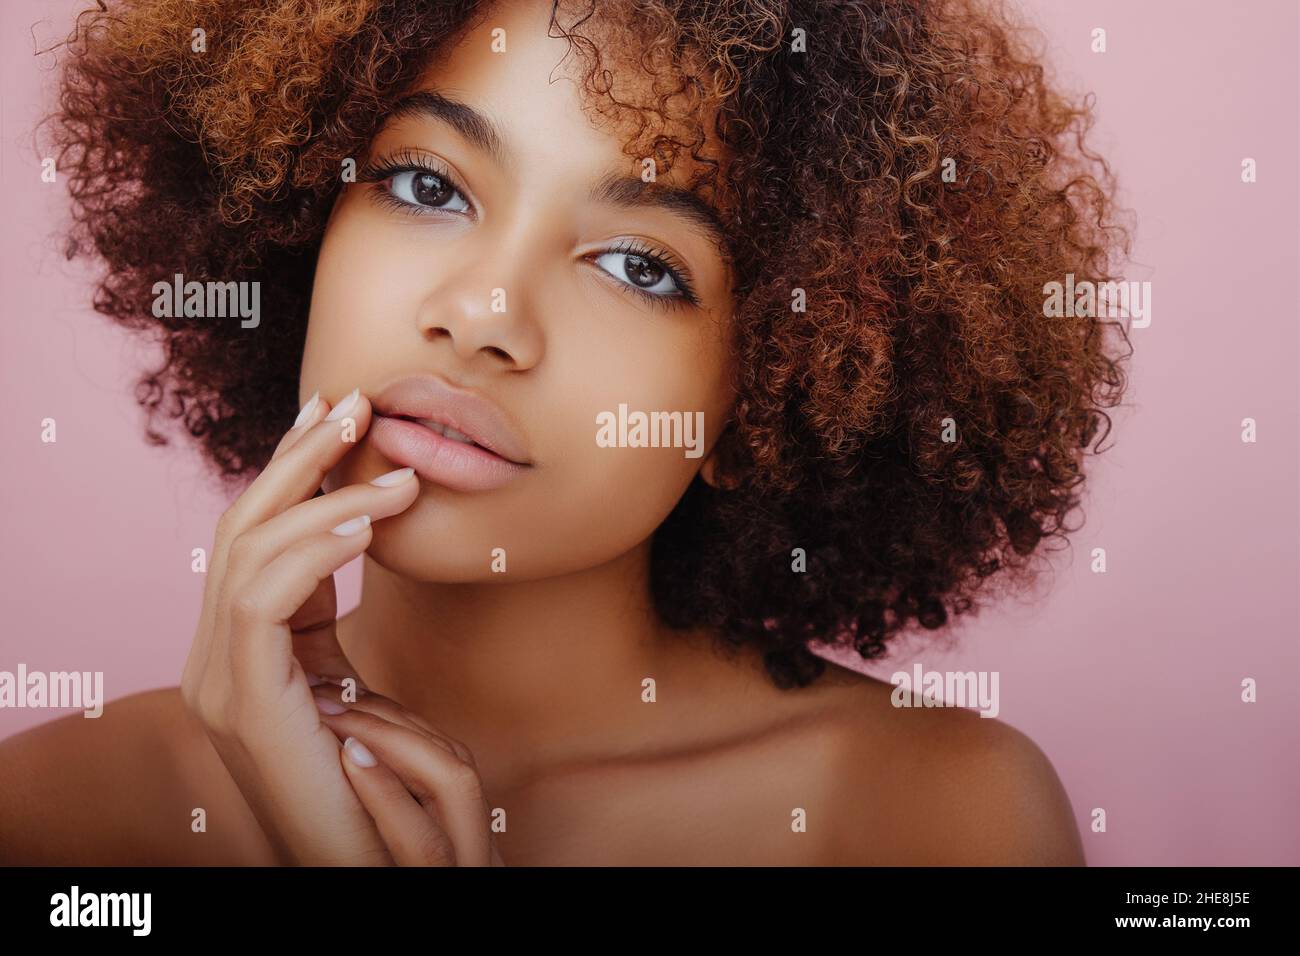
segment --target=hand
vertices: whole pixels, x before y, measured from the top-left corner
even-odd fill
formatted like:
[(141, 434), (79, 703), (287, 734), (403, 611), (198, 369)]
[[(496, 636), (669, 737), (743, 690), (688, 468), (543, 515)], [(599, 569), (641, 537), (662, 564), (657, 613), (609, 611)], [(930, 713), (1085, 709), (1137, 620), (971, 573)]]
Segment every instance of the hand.
[(437, 731), (433, 726), (386, 697), (371, 692), (346, 703), (340, 699), (339, 688), (327, 683), (313, 688), (320, 708), (338, 713), (322, 714), (322, 720), (344, 744), (341, 760), (354, 789), (371, 816), (396, 866), (504, 866), (489, 824), (491, 810), (483, 793), (481, 780), (472, 754), (465, 745)]
[[(313, 498), (327, 475), (361, 436), (371, 423), (369, 400), (358, 392), (349, 405), (335, 409), (335, 420), (326, 420), (329, 404), (320, 398), (301, 424), (284, 435), (269, 464), (219, 519), (206, 582), (203, 607), (181, 683), (183, 700), (205, 728), (215, 748), (284, 864), (361, 865), (392, 862), (386, 844), (341, 766), (337, 739), (321, 721), (305, 671), (340, 681), (348, 677), (365, 689), (337, 641), (334, 571), (365, 551), (373, 537), (369, 522), (402, 512), (418, 498), (419, 481), (409, 472), (394, 485), (356, 484)], [(355, 424), (355, 437), (341, 429), (351, 419)]]

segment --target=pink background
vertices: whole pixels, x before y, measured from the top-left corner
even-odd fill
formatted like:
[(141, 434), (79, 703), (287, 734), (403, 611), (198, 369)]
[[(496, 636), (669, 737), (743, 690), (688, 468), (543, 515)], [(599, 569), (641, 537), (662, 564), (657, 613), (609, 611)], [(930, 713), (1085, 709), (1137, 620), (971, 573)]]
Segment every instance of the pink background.
[[(1153, 323), (1133, 332), (1132, 388), (1103, 455), (1093, 460), (1085, 524), (1037, 597), (989, 610), (959, 630), (961, 652), (945, 656), (931, 649), (918, 658), (927, 669), (995, 669), (1001, 674), (1001, 719), (1029, 734), (1051, 758), (1069, 792), (1090, 864), (1300, 864), (1300, 694), (1298, 396), (1297, 5), (1291, 0), (1245, 2), (1196, 13), (1178, 0), (1025, 3), (1048, 37), (1050, 54), (1067, 86), (1096, 92), (1100, 117), (1093, 141), (1119, 172), (1124, 202), (1139, 214), (1131, 279), (1152, 281)], [(88, 308), (88, 284), (58, 254), (65, 185), (42, 184), (31, 132), (52, 74), (32, 50), (63, 38), (80, 3), (64, 0), (8, 0), (0, 6), (0, 203), (0, 270), (3, 468), (0, 472), (0, 669), (104, 671), (106, 699), (178, 682), (201, 601), (202, 577), (190, 571), (190, 549), (210, 546), (215, 519), (224, 508), (190, 452), (147, 447), (130, 387), (148, 354)], [(0, 710), (0, 738), (68, 711)], [(340, 574), (343, 611), (359, 598), (357, 563)], [(1258, 161), (1258, 183), (1242, 184), (1239, 163), (1247, 155)], [(1109, 52), (1090, 52), (1090, 30), (1107, 29)], [(1090, 572), (1092, 548), (1107, 549), (1108, 574)], [(1108, 833), (1089, 831), (1093, 807), (1107, 809)], [(1258, 443), (1239, 441), (1242, 418), (1258, 421)], [(1240, 681), (1258, 681), (1258, 703), (1240, 703)], [(884, 677), (915, 659), (900, 649), (894, 662), (872, 670)], [(40, 421), (57, 419), (58, 443), (40, 442)]]

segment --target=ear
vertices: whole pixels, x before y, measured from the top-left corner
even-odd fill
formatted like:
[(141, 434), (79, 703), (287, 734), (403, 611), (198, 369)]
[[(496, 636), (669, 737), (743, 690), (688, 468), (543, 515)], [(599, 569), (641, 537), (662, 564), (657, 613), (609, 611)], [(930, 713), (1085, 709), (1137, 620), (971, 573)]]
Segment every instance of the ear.
[(727, 491), (734, 490), (740, 483), (733, 477), (725, 474), (721, 459), (730, 428), (729, 424), (723, 434), (714, 444), (701, 466), (699, 474), (702, 480), (711, 487), (718, 490)]
[(716, 450), (709, 453), (701, 467), (699, 474), (704, 482), (715, 489), (719, 488), (717, 473), (718, 467)]

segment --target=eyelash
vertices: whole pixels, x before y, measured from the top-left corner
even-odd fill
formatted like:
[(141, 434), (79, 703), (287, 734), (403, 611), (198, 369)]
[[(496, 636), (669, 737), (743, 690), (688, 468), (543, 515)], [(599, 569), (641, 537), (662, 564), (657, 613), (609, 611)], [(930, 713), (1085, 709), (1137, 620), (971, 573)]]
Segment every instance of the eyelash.
[[(469, 204), (468, 198), (456, 178), (440, 163), (428, 156), (408, 149), (403, 149), (369, 161), (358, 174), (358, 182), (376, 184), (371, 194), (377, 201), (406, 215), (421, 217), (440, 211), (431, 207), (416, 206), (398, 198), (382, 185), (393, 176), (406, 172), (420, 172), (433, 174)], [(615, 279), (616, 286), (656, 306), (671, 309), (681, 309), (689, 305), (698, 306), (700, 301), (685, 266), (668, 250), (651, 248), (639, 239), (623, 239), (596, 255), (622, 254), (635, 255), (646, 259), (663, 270), (674, 281), (680, 292), (676, 294), (663, 295), (646, 292), (630, 283)]]

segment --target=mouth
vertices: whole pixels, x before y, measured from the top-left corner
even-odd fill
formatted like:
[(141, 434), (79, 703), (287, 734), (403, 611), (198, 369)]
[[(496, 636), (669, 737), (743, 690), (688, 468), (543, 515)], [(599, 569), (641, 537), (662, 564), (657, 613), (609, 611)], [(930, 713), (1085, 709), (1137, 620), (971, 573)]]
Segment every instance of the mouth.
[(520, 477), (533, 466), (524, 452), (524, 437), (504, 411), (484, 397), (429, 375), (400, 380), (373, 398), (374, 419), (368, 437), (381, 454), (400, 465), (412, 467), (423, 479), (455, 490), (482, 491), (500, 487)]
[(424, 419), (403, 415), (386, 416), (397, 420), (413, 422), (430, 429), (447, 438), (477, 447), (494, 454), (491, 449), (476, 442), (468, 435), (460, 432), (441, 422), (430, 419)]
[(368, 436), (376, 449), (383, 455), (400, 466), (411, 466), (421, 478), (452, 490), (468, 492), (487, 491), (502, 487), (524, 474), (530, 466), (508, 460), (471, 440), (466, 436), (437, 422), (402, 416), (392, 417), (375, 413)]

